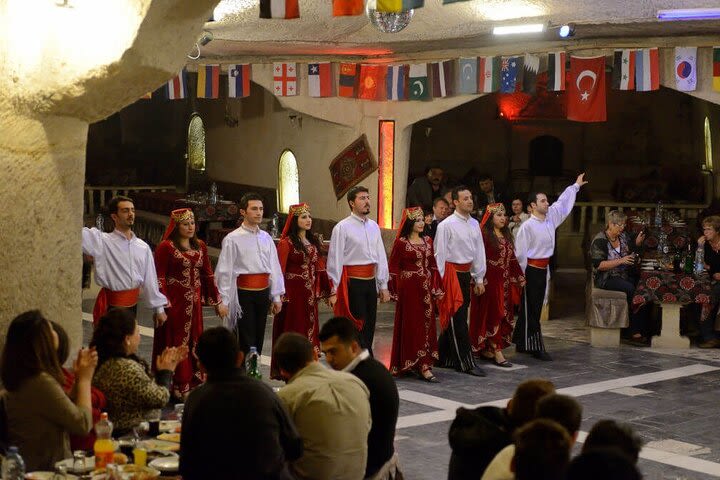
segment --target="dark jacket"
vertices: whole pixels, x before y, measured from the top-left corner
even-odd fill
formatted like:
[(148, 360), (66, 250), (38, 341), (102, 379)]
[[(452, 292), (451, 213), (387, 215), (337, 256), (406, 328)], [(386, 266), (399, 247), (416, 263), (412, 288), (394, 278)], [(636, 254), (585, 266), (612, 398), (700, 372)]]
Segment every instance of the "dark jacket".
[(396, 426), (399, 410), (399, 395), (394, 379), (382, 363), (371, 357), (358, 363), (350, 373), (358, 377), (368, 388), (370, 395), (369, 399), (371, 412), (372, 426), (368, 436), (368, 456), (365, 477), (373, 476), (394, 454), (394, 441)]
[[(504, 205), (507, 212), (511, 212), (512, 195), (505, 189), (499, 185), (495, 183), (493, 192), (495, 203), (501, 203)], [(481, 219), (488, 204), (487, 196), (484, 192), (480, 191), (474, 195), (474, 206), (480, 219)]]
[(449, 443), (452, 450), (448, 474), (448, 480), (476, 480), (480, 478), (485, 470), (497, 453), (512, 442), (513, 424), (504, 408), (487, 406), (474, 409), (459, 408), (449, 430)]
[(281, 402), (270, 387), (236, 370), (230, 374), (208, 378), (207, 383), (192, 391), (187, 400), (183, 414), (180, 459), (180, 472), (185, 480), (204, 479), (232, 479), (255, 480), (266, 479), (289, 480), (295, 478), (290, 472), (288, 462), (300, 458), (303, 452), (302, 440)]
[(430, 182), (426, 176), (415, 178), (407, 191), (406, 206), (409, 207), (418, 206), (422, 207), (424, 211), (431, 211), (433, 202), (434, 199), (441, 196), (444, 187), (441, 183), (439, 190), (433, 190)]
[[(609, 259), (609, 241), (604, 230), (595, 235), (591, 243), (590, 250), (590, 257), (593, 270), (594, 284), (596, 288), (604, 288), (612, 270), (600, 271), (598, 268), (601, 262)], [(627, 232), (623, 232), (619, 235), (622, 237), (621, 242), (627, 242), (628, 252), (642, 254), (645, 248), (637, 247), (635, 242), (638, 235), (632, 235)], [(633, 280), (634, 274), (633, 270), (630, 266), (626, 266), (629, 280)]]

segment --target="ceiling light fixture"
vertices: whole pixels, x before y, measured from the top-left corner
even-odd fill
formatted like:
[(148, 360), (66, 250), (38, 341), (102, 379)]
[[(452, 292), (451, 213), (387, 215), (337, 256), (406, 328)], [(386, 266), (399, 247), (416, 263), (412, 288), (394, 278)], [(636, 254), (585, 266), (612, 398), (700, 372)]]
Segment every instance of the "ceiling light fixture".
[(396, 13), (386, 12), (379, 12), (376, 8), (376, 0), (370, 0), (366, 2), (365, 12), (372, 25), (380, 31), (384, 33), (395, 33), (399, 32), (408, 26), (413, 16), (414, 12), (412, 9)]
[(527, 34), (530, 33), (540, 33), (544, 32), (546, 27), (545, 24), (540, 23), (538, 24), (507, 25), (505, 26), (497, 26), (493, 28), (493, 34), (496, 35)]
[(566, 38), (571, 37), (575, 35), (575, 26), (572, 24), (566, 24), (568, 25), (563, 25), (559, 28), (558, 33), (561, 38)]
[(667, 21), (680, 20), (707, 20), (720, 19), (720, 8), (694, 8), (692, 9), (682, 9), (660, 10), (657, 13), (657, 19)]

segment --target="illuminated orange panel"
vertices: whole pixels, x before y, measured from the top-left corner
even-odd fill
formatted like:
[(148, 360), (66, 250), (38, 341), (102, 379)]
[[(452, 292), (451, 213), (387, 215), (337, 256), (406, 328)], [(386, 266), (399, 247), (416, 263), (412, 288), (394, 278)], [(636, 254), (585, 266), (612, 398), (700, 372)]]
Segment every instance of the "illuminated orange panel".
[(379, 154), (378, 175), (378, 223), (381, 228), (393, 228), (393, 213), (394, 163), (394, 136), (395, 122), (392, 120), (379, 120), (379, 131), (378, 150)]

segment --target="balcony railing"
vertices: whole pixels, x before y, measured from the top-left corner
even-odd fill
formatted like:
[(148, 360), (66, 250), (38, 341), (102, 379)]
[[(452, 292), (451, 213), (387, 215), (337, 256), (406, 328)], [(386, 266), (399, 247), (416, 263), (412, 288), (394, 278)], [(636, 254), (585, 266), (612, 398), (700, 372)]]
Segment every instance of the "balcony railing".
[(114, 196), (121, 195), (130, 196), (131, 193), (143, 191), (150, 192), (160, 192), (177, 191), (176, 185), (147, 185), (139, 186), (85, 186), (84, 205), (84, 215), (93, 216), (102, 211), (105, 206)]

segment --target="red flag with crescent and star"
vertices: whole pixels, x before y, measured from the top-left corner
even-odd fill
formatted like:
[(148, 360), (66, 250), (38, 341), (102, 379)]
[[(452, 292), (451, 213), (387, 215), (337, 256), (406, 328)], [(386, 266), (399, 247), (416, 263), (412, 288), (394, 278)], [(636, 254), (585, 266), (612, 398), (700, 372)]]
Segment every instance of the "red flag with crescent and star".
[(588, 58), (584, 57), (571, 57), (566, 94), (567, 98), (567, 118), (574, 121), (585, 122), (602, 122), (607, 120), (606, 107), (606, 89), (605, 56)]

